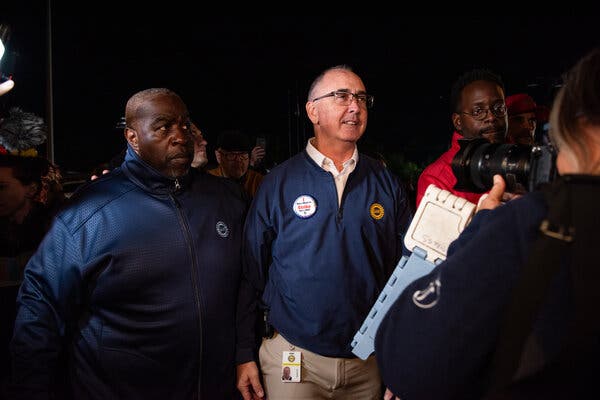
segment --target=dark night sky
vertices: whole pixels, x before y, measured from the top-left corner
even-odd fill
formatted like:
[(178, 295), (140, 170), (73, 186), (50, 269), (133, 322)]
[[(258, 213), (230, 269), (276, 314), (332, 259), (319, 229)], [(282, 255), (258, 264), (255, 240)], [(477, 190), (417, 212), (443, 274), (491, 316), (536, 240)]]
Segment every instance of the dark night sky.
[[(561, 74), (590, 49), (600, 44), (596, 17), (491, 17), (374, 16), (308, 17), (275, 16), (255, 18), (236, 16), (207, 16), (182, 7), (150, 16), (113, 9), (83, 10), (94, 5), (84, 4), (81, 9), (52, 4), (52, 92), (55, 162), (67, 169), (85, 171), (110, 158), (124, 146), (123, 134), (114, 128), (130, 95), (142, 88), (166, 86), (180, 93), (210, 143), (223, 128), (241, 127), (268, 138), (268, 150), (277, 162), (302, 148), (311, 131), (304, 113), (307, 90), (312, 79), (324, 68), (341, 63), (353, 65), (375, 98), (375, 107), (370, 113), (367, 131), (359, 146), (379, 151), (386, 155), (400, 154), (421, 166), (439, 155), (447, 145), (451, 132), (447, 98), (453, 81), (463, 72), (474, 67), (489, 68), (503, 77), (508, 94), (527, 90), (541, 103), (549, 104)], [(2, 98), (1, 108), (17, 105), (48, 118), (46, 7), (23, 10), (22, 3), (7, 20), (13, 29), (10, 45), (16, 62), (10, 64), (17, 84), (14, 90)]]

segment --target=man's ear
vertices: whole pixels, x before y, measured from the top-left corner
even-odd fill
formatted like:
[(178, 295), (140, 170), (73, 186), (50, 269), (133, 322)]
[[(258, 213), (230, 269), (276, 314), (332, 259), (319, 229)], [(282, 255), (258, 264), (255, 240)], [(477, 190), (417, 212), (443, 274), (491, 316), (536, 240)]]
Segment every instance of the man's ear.
[(459, 113), (453, 113), (452, 116), (452, 120), (454, 127), (455, 130), (460, 133), (462, 132), (462, 121)]
[(125, 128), (124, 132), (124, 136), (127, 141), (129, 144), (136, 152), (136, 154), (139, 150), (138, 136), (137, 132), (133, 129), (129, 128)]
[(221, 162), (221, 154), (218, 148), (216, 151), (215, 149), (215, 157), (217, 161), (217, 162), (220, 166)]
[(318, 118), (318, 114), (315, 103), (310, 101), (308, 102), (307, 102), (305, 106), (307, 114), (309, 118), (314, 125), (318, 124), (319, 120)]

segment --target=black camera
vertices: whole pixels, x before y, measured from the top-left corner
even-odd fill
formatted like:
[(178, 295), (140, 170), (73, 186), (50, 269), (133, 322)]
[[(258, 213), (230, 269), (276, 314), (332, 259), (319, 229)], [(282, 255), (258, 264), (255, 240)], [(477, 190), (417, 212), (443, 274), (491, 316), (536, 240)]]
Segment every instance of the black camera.
[(488, 191), (493, 185), (493, 176), (498, 173), (505, 179), (507, 192), (520, 193), (536, 189), (540, 184), (553, 181), (556, 176), (556, 169), (555, 164), (556, 154), (552, 146), (533, 146), (517, 144), (492, 143), (482, 138), (474, 139), (459, 139), (460, 149), (452, 160), (452, 170), (457, 179), (454, 189), (467, 192), (482, 193)]

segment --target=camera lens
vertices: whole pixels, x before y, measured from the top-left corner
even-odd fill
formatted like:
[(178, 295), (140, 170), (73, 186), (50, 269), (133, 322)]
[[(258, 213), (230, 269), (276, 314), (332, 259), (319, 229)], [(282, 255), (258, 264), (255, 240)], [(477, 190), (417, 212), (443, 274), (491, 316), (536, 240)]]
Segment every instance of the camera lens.
[(452, 161), (452, 169), (457, 179), (456, 190), (478, 193), (482, 193), (489, 190), (493, 184), (493, 176), (498, 173), (503, 177), (506, 183), (506, 192), (521, 192), (527, 190), (531, 169), (531, 162), (532, 146), (508, 144), (491, 143), (484, 139), (460, 139), (459, 143), (461, 147)]

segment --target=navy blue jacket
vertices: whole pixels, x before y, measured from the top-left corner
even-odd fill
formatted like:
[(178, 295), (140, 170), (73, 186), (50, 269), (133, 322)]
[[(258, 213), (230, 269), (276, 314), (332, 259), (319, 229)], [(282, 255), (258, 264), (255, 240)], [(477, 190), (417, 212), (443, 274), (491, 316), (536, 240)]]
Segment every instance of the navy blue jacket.
[[(351, 340), (379, 294), (403, 253), (403, 237), (410, 222), (411, 212), (405, 190), (397, 178), (378, 161), (361, 154), (355, 169), (348, 178), (340, 205), (333, 176), (319, 166), (303, 151), (275, 168), (265, 177), (255, 197), (246, 221), (245, 232), (245, 249), (247, 273), (260, 292), (264, 289), (262, 299), (270, 310), (269, 321), (291, 343), (321, 355), (335, 357), (354, 357), (351, 351)], [(300, 216), (292, 210), (297, 199), (302, 196), (313, 198), (316, 209), (310, 217)]]
[[(238, 187), (224, 179), (194, 171), (177, 181), (163, 176), (144, 162), (130, 148), (122, 166), (76, 193), (66, 208), (57, 217), (51, 229), (27, 266), (18, 298), (18, 314), (11, 347), (15, 389), (46, 392), (57, 366), (57, 358), (65, 341), (69, 369), (70, 393), (75, 399), (221, 399), (238, 398), (235, 386), (235, 363), (252, 359), (253, 338), (236, 337), (236, 309), (254, 297), (241, 280), (241, 242), (244, 216), (247, 206)], [(240, 313), (238, 323), (244, 324), (245, 315)]]

